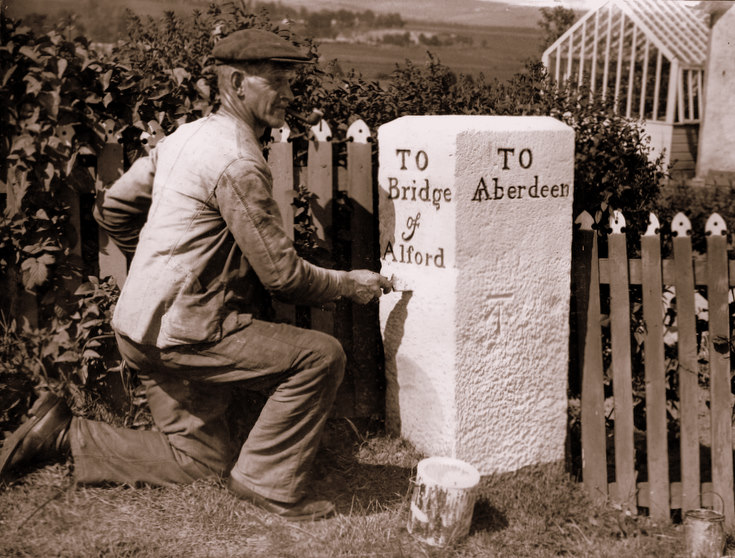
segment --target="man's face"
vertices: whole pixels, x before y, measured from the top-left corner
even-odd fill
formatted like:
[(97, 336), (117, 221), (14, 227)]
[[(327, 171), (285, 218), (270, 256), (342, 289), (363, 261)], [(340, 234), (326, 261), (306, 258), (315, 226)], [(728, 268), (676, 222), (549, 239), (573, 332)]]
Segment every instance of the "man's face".
[(273, 64), (268, 64), (256, 75), (248, 75), (243, 82), (244, 90), (243, 107), (251, 116), (255, 125), (261, 127), (280, 128), (285, 123), (285, 109), (294, 98), (290, 86), (295, 76), (295, 71), (291, 68), (280, 66)]

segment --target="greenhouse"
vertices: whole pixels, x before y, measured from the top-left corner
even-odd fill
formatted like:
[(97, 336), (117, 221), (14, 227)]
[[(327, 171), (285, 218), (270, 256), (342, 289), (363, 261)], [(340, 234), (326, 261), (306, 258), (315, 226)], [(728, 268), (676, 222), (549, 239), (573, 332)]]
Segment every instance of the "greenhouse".
[(609, 0), (598, 8), (589, 12), (580, 19), (544, 52), (543, 61), (551, 76), (558, 82), (589, 86), (592, 91), (599, 91), (602, 96), (613, 99), (615, 110), (626, 117), (643, 121), (656, 153), (665, 149), (667, 163), (674, 163), (672, 172), (684, 176), (694, 175), (700, 121), (703, 110), (703, 87), (709, 37), (708, 16), (690, 3), (661, 0)]

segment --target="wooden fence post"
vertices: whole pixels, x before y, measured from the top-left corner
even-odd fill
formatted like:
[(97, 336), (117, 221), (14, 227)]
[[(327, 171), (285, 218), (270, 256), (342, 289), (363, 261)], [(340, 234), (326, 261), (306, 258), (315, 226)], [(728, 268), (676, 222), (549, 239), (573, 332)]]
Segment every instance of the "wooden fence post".
[(694, 300), (695, 290), (694, 271), (692, 262), (691, 227), (689, 219), (682, 213), (677, 213), (674, 217), (671, 228), (674, 235), (673, 242), (673, 253), (674, 257), (677, 333), (680, 431), (680, 444), (682, 491), (682, 512), (699, 508), (701, 504), (700, 468), (698, 422), (698, 367), (695, 304)]
[[(70, 246), (69, 255), (71, 263), (81, 263), (82, 259), (82, 239), (81, 222), (80, 193), (73, 182), (67, 179), (64, 184), (60, 185), (58, 192), (59, 198), (68, 208), (68, 217), (72, 232), (73, 237), (68, 239)], [(73, 125), (67, 125), (63, 126), (59, 126), (56, 131), (66, 149), (71, 152), (72, 145), (75, 132)], [(62, 279), (62, 283), (65, 289), (70, 293), (74, 293), (81, 282), (79, 277), (71, 275)]]
[(293, 148), (293, 144), (289, 141), (290, 129), (285, 122), (283, 127), (277, 130), (272, 130), (272, 142), (269, 147), (268, 164), (271, 170), (273, 181), (273, 195), (283, 219), (285, 231), (289, 238), (294, 239), (294, 211), (293, 207), (294, 191)]
[(573, 244), (573, 257), (574, 289), (576, 305), (576, 321), (579, 368), (581, 372), (581, 434), (583, 483), (590, 496), (598, 502), (605, 501), (608, 495), (604, 395), (604, 382), (600, 316), (600, 291), (597, 232), (592, 228), (594, 221), (590, 213), (584, 212), (574, 221), (580, 226), (575, 231), (575, 240)]
[(617, 497), (618, 502), (632, 512), (636, 512), (636, 484), (632, 387), (632, 376), (630, 330), (629, 274), (626, 241), (626, 236), (623, 230), (626, 223), (622, 214), (617, 210), (611, 223), (612, 231), (608, 238), (610, 289), (610, 310), (614, 404), (615, 466)]
[[(371, 132), (363, 120), (355, 120), (347, 130), (347, 190), (352, 203), (350, 227), (351, 249), (351, 269), (369, 269), (378, 272), (375, 217), (373, 211), (373, 182), (372, 147), (369, 141)], [(355, 399), (355, 416), (369, 416), (382, 413), (382, 368), (379, 357), (381, 353), (378, 310), (378, 305), (377, 302), (364, 306), (352, 305), (352, 335), (353, 376)]]
[[(320, 243), (331, 255), (333, 246), (331, 238), (334, 205), (333, 201), (334, 193), (333, 162), (331, 138), (331, 131), (326, 121), (322, 121), (311, 128), (312, 138), (309, 142), (308, 151), (307, 186), (311, 193), (316, 195), (316, 202), (311, 205), (317, 237)], [(311, 328), (330, 334), (334, 333), (334, 317), (331, 311), (313, 308), (311, 314)]]
[(729, 281), (728, 276), (727, 231), (725, 223), (721, 216), (715, 213), (711, 215), (707, 221), (705, 229), (707, 234), (707, 265), (708, 273), (707, 292), (709, 316), (710, 401), (712, 444), (712, 470), (713, 490), (716, 496), (714, 503), (722, 502), (726, 528), (730, 529), (735, 527), (735, 496), (733, 488), (732, 413), (730, 378), (730, 338), (728, 297)]
[[(277, 130), (272, 130), (273, 141), (270, 145), (268, 156), (268, 163), (271, 170), (273, 181), (273, 195), (282, 217), (286, 234), (292, 239), (294, 238), (294, 210), (293, 206), (294, 190), (293, 145), (289, 140), (290, 129), (286, 123), (282, 128)], [(274, 308), (277, 320), (292, 324), (296, 322), (296, 311), (293, 305), (274, 301)]]
[[(119, 136), (115, 131), (113, 122), (109, 121), (104, 124), (106, 135), (106, 141), (98, 157), (97, 166), (97, 180), (94, 188), (99, 192), (119, 178), (123, 172), (124, 156), (123, 147), (118, 140)], [(99, 273), (100, 277), (112, 276), (119, 287), (123, 286), (127, 273), (127, 261), (125, 256), (112, 241), (104, 230), (100, 228), (98, 232), (99, 254), (98, 253)]]
[(670, 512), (670, 488), (669, 483), (665, 370), (663, 331), (662, 280), (661, 245), (659, 231), (659, 222), (655, 215), (650, 214), (649, 227), (641, 239), (643, 318), (645, 326), (644, 341), (645, 356), (646, 432), (648, 475), (649, 505), (651, 517), (658, 521), (668, 521)]

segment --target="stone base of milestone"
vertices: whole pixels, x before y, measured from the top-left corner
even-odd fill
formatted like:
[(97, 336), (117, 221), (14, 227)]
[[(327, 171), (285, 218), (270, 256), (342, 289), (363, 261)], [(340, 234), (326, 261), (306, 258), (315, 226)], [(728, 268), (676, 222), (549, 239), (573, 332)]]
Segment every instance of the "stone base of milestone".
[(388, 428), (407, 439), (426, 455), (454, 457), (469, 462), (483, 475), (515, 471), (528, 466), (563, 462), (565, 455), (574, 154), (574, 131), (551, 117), (462, 116), (412, 116), (398, 119), (379, 128), (379, 200), (381, 273), (394, 278), (398, 290), (380, 298), (380, 321), (386, 359)]

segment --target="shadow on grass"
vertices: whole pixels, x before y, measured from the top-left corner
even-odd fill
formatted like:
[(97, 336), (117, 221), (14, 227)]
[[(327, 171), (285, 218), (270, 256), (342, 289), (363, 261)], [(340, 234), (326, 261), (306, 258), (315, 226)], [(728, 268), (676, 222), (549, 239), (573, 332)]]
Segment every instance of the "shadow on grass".
[(481, 499), (476, 504), (473, 513), (473, 517), (469, 534), (473, 535), (480, 532), (493, 532), (503, 530), (509, 526), (508, 519), (504, 513), (491, 505), (487, 500)]
[(333, 419), (328, 422), (324, 438), (314, 468), (312, 493), (316, 496), (332, 500), (341, 514), (370, 514), (399, 509), (408, 503), (416, 465), (422, 456), (403, 440), (383, 436), (379, 437), (373, 436), (376, 426), (363, 421), (348, 421), (344, 419)]

